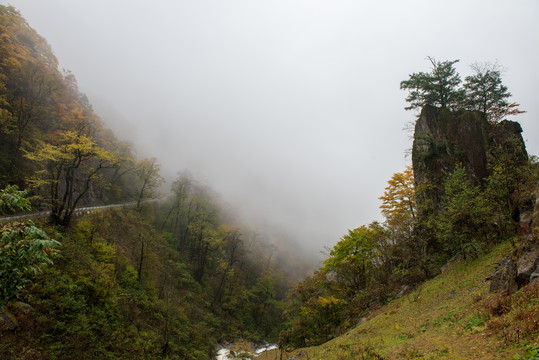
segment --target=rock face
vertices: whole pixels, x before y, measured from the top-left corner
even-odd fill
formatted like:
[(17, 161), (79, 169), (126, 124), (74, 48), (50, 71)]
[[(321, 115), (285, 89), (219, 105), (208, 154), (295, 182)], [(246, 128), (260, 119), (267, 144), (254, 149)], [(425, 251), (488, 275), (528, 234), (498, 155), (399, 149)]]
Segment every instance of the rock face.
[[(512, 160), (525, 163), (528, 158), (521, 134), (522, 129), (519, 123), (506, 120), (496, 124), (489, 123), (481, 112), (461, 111), (456, 112), (427, 105), (422, 111), (416, 123), (412, 153), (412, 159), (416, 188), (417, 201), (421, 216), (421, 208), (436, 212), (442, 208), (443, 184), (445, 175), (452, 172), (457, 164), (461, 164), (466, 170), (469, 179), (476, 185), (483, 186), (489, 174), (489, 161), (504, 153), (512, 152)], [(523, 236), (517, 249), (500, 263), (491, 278), (491, 291), (502, 291), (509, 293), (532, 281), (539, 281), (539, 182), (529, 202), (530, 194), (522, 194), (533, 209), (520, 207), (517, 200), (512, 215), (516, 222), (520, 219), (521, 229), (528, 229)]]
[[(447, 109), (426, 106), (422, 111), (420, 116), (415, 125), (414, 139), (412, 151), (412, 160), (416, 187), (424, 186), (417, 200), (419, 205), (431, 200), (434, 209), (441, 209), (442, 185), (445, 174), (453, 172), (457, 164), (463, 165), (467, 171), (469, 179), (476, 185), (482, 185), (484, 180), (489, 174), (488, 163), (489, 155), (500, 146), (506, 146), (510, 139), (520, 142), (521, 148), (525, 149), (524, 142), (521, 135), (522, 130), (519, 123), (508, 121), (503, 121), (498, 124), (490, 124), (481, 112), (463, 111), (453, 112)], [(526, 161), (527, 154), (524, 149), (521, 155), (522, 161)]]
[(490, 291), (500, 291), (506, 294), (512, 293), (522, 286), (539, 279), (539, 183), (538, 181), (533, 195), (534, 203), (533, 213), (531, 217), (525, 216), (521, 224), (521, 228), (529, 228), (528, 232), (524, 235), (518, 248), (501, 262), (491, 277), (491, 282)]

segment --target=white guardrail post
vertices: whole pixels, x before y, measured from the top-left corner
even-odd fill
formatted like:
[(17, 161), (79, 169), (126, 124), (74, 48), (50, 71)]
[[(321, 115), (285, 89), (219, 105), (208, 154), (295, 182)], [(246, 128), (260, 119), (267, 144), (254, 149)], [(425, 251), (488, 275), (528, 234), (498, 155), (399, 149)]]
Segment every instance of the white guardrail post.
[[(111, 208), (120, 207), (132, 207), (137, 205), (136, 201), (131, 202), (118, 204), (107, 205), (90, 207), (86, 207), (76, 208), (73, 212), (73, 214), (77, 214), (81, 213), (83, 216), (85, 212), (88, 214), (93, 211), (98, 210), (103, 210)], [(4, 217), (0, 217), (0, 223), (5, 222), (9, 222), (18, 220), (51, 215), (51, 211), (45, 211), (41, 212), (31, 213), (26, 214), (16, 215)], [(150, 199), (143, 202), (154, 202), (160, 199)]]

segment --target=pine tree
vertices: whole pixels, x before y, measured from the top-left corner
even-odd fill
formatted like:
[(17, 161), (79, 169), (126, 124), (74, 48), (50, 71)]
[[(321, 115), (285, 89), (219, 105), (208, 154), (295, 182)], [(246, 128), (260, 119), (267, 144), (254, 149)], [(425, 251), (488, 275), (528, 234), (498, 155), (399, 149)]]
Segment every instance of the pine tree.
[(444, 108), (453, 108), (461, 104), (464, 98), (464, 90), (459, 88), (461, 81), (460, 77), (453, 65), (460, 60), (446, 61), (438, 61), (431, 57), (427, 57), (432, 66), (430, 73), (422, 72), (410, 74), (408, 80), (401, 81), (400, 88), (404, 90), (408, 90), (409, 94), (406, 100), (411, 105), (404, 109), (409, 110), (423, 107), (426, 105), (438, 106)]

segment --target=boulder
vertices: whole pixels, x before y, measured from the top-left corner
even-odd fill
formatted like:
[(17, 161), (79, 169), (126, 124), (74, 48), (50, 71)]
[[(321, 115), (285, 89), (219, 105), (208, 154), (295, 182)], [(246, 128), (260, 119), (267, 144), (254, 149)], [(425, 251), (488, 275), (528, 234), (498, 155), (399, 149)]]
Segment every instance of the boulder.
[(518, 284), (525, 284), (529, 282), (533, 273), (539, 272), (539, 243), (534, 239), (532, 234), (528, 234), (528, 235), (524, 240), (524, 245), (522, 248), (522, 253), (516, 263), (517, 272), (516, 276)]
[(500, 263), (495, 271), (488, 279), (491, 280), (490, 288), (490, 292), (499, 291), (506, 295), (512, 293), (518, 289), (518, 285), (516, 279), (517, 270), (515, 262), (511, 260), (510, 256), (508, 256)]
[(9, 331), (14, 330), (19, 327), (18, 326), (18, 322), (16, 318), (4, 307), (5, 308), (0, 309), (0, 332), (3, 331)]
[(539, 282), (539, 272), (533, 272), (530, 277), (530, 283), (533, 283), (534, 284)]
[(14, 303), (13, 304), (12, 306), (15, 311), (21, 314), (25, 314), (26, 315), (32, 313), (34, 310), (32, 306), (26, 303), (19, 301), (18, 301)]

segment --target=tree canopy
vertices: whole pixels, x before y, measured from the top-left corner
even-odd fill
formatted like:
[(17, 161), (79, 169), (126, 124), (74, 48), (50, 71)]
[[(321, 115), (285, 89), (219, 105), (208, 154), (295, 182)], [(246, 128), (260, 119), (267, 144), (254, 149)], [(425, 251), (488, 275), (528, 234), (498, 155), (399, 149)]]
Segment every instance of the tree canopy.
[(486, 114), (490, 109), (503, 107), (509, 105), (506, 100), (511, 96), (506, 86), (502, 84), (501, 71), (498, 66), (488, 63), (474, 63), (471, 68), (475, 74), (465, 77), (464, 88), (466, 92), (466, 98), (467, 104), (471, 109), (481, 111)]
[(409, 110), (423, 107), (427, 105), (439, 106), (443, 108), (454, 108), (463, 100), (464, 91), (458, 87), (461, 83), (460, 75), (456, 71), (454, 64), (460, 60), (444, 61), (438, 61), (431, 57), (427, 57), (432, 66), (430, 72), (421, 72), (410, 74), (408, 80), (401, 81), (400, 88), (404, 90), (408, 90), (409, 94), (406, 100), (410, 105), (404, 109)]
[(507, 102), (511, 95), (501, 78), (502, 71), (500, 65), (488, 63), (474, 63), (471, 67), (473, 74), (465, 77), (464, 84), (454, 66), (460, 60), (439, 61), (431, 57), (427, 57), (432, 69), (428, 72), (412, 73), (407, 80), (401, 81), (400, 88), (409, 92), (405, 100), (409, 105), (404, 109), (409, 110), (420, 109), (427, 105), (452, 109), (463, 109), (483, 112), (490, 122), (498, 122), (510, 115), (517, 115), (524, 112), (518, 108), (520, 104)]
[(99, 146), (90, 137), (71, 131), (61, 133), (56, 144), (44, 144), (36, 150), (25, 154), (27, 158), (34, 161), (39, 169), (30, 181), (34, 188), (42, 192), (43, 198), (50, 204), (53, 223), (68, 225), (72, 214), (79, 202), (86, 194), (92, 185), (98, 178), (99, 173), (104, 169), (118, 167), (122, 160), (113, 153)]
[(381, 211), (391, 224), (399, 224), (405, 222), (410, 222), (415, 219), (416, 206), (415, 199), (415, 192), (413, 170), (411, 166), (408, 166), (403, 173), (395, 173), (389, 181), (383, 195), (379, 199), (383, 202), (380, 206)]

